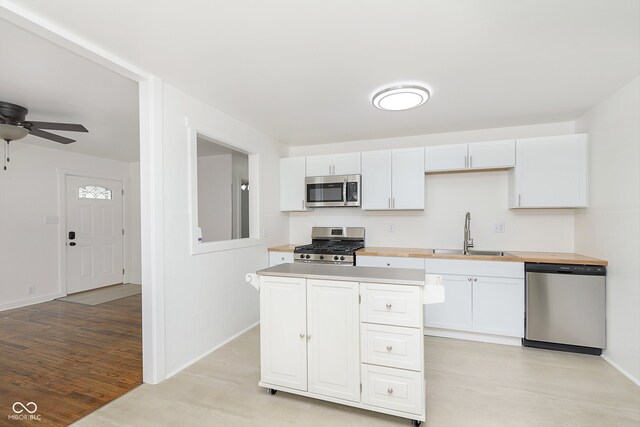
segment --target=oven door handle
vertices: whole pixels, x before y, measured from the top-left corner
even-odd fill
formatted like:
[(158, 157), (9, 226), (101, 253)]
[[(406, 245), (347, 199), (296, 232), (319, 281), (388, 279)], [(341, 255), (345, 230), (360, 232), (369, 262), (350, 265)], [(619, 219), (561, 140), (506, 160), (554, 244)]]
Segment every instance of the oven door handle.
[(347, 204), (347, 185), (348, 181), (347, 178), (344, 178), (343, 187), (343, 200), (345, 207)]

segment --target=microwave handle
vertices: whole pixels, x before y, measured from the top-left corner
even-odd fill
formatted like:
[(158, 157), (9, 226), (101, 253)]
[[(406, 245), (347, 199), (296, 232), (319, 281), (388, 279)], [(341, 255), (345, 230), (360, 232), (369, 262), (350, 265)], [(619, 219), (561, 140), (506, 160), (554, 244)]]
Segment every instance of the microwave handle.
[(347, 204), (347, 185), (348, 181), (347, 178), (344, 178), (343, 187), (343, 200), (345, 207)]

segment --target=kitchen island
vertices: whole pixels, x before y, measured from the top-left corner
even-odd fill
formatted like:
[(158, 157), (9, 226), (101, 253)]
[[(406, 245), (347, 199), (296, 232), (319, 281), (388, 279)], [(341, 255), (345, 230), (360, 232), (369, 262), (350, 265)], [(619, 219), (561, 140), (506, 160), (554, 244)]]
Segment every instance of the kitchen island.
[(426, 402), (423, 337), (423, 304), (425, 280), (425, 270), (323, 265), (300, 263), (287, 263), (258, 271), (260, 295), (261, 345), (261, 380), (258, 384), (274, 395), (277, 390), (410, 419), (415, 427), (425, 420)]

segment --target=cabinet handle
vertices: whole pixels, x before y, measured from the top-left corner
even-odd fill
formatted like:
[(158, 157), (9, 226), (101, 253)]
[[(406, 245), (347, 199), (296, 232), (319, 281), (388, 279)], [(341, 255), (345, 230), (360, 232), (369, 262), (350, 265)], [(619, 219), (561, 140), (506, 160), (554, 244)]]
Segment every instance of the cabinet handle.
[(391, 206), (391, 198), (388, 198), (388, 207), (390, 210)]
[(304, 211), (305, 207), (305, 202), (306, 201), (302, 200), (302, 208)]
[(304, 338), (305, 336), (305, 334), (303, 333), (301, 333), (299, 334), (300, 338)]
[(477, 278), (474, 278), (473, 281), (476, 282), (477, 282)]
[(396, 209), (395, 208), (395, 198), (392, 198), (392, 208)]
[(465, 155), (465, 168), (469, 167), (468, 166), (468, 156)]
[(391, 345), (387, 345), (386, 347), (387, 351), (392, 351), (392, 347)]
[(285, 261), (285, 257), (282, 257), (281, 260), (284, 261)]
[(391, 387), (390, 386), (387, 390), (388, 393), (391, 394), (393, 393), (393, 388)]
[(472, 168), (472, 155), (469, 155), (469, 168)]
[(521, 205), (521, 194), (518, 194), (518, 207), (522, 206)]
[(470, 277), (467, 279), (470, 283), (472, 280), (472, 278)]
[(391, 303), (386, 303), (386, 307), (387, 309), (391, 309), (392, 305)]

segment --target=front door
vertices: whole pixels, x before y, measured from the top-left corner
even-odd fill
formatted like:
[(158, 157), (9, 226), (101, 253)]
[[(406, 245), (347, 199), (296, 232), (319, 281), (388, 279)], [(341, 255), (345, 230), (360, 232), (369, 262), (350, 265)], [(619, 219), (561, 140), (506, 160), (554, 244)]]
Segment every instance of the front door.
[(67, 294), (74, 293), (123, 282), (123, 206), (122, 183), (118, 181), (78, 176), (66, 176), (66, 260)]

